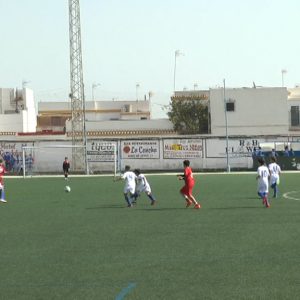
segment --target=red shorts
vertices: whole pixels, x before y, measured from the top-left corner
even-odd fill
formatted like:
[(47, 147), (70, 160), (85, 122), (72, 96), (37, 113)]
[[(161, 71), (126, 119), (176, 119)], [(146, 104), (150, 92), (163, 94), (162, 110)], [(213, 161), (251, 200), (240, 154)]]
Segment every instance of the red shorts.
[(190, 182), (192, 183), (187, 184), (181, 188), (180, 192), (185, 195), (187, 196), (191, 196), (192, 195), (192, 191), (194, 186), (194, 182)]

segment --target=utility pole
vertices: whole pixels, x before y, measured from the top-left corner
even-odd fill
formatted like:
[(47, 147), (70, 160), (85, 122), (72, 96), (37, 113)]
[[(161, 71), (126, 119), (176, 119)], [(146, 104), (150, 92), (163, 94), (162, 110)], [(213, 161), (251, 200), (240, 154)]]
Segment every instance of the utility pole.
[(223, 81), (223, 94), (224, 106), (225, 122), (225, 126), (226, 144), (226, 166), (227, 172), (230, 172), (229, 155), (229, 151), (228, 134), (228, 126), (227, 109), (227, 104), (226, 93), (225, 78)]
[(71, 122), (72, 126), (72, 166), (75, 171), (82, 171), (83, 167), (86, 174), (88, 173), (87, 156), (86, 148), (87, 144), (85, 122), (85, 105), (84, 88), (83, 77), (82, 58), (81, 35), (80, 12), (80, 7), (79, 0), (69, 0), (69, 28), (70, 50), (70, 94), (72, 118)]

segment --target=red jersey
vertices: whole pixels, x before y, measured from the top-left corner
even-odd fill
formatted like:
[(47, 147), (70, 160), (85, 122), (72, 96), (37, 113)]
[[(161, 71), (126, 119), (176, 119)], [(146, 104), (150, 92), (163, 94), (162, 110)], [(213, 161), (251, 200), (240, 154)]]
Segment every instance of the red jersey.
[(3, 177), (6, 172), (7, 174), (7, 172), (4, 165), (2, 164), (0, 164), (0, 184), (3, 185)]
[(186, 167), (184, 170), (184, 178), (186, 185), (191, 185), (191, 184), (193, 185), (194, 184), (194, 180), (193, 173), (191, 167)]

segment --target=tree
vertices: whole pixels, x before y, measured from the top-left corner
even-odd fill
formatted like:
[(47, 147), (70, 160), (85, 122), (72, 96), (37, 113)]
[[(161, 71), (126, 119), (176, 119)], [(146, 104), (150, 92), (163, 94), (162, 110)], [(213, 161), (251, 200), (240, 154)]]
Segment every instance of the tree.
[(208, 101), (203, 101), (203, 98), (199, 99), (195, 98), (189, 99), (180, 97), (173, 97), (170, 104), (171, 110), (168, 114), (169, 120), (174, 124), (174, 130), (181, 134), (198, 134), (209, 133), (209, 122)]

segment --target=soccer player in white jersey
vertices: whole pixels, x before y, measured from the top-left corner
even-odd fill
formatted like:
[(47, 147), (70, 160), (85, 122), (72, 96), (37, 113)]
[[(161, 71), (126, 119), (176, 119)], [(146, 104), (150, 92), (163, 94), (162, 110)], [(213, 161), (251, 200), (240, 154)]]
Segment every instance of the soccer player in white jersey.
[(136, 176), (134, 172), (130, 171), (130, 166), (126, 165), (124, 174), (120, 176), (117, 180), (124, 180), (125, 182), (124, 189), (123, 191), (125, 199), (128, 205), (128, 207), (132, 207), (132, 200), (133, 202), (136, 186)]
[(264, 204), (268, 209), (270, 206), (268, 199), (269, 178), (270, 176), (269, 169), (265, 166), (265, 162), (263, 158), (258, 158), (258, 162), (260, 166), (258, 168), (257, 173), (257, 177), (256, 177), (258, 184), (258, 194), (262, 199), (263, 206)]
[(137, 183), (135, 197), (135, 203), (136, 201), (136, 200), (140, 195), (143, 191), (147, 195), (151, 202), (151, 205), (154, 205), (156, 201), (155, 197), (152, 194), (150, 185), (147, 180), (144, 174), (141, 173), (140, 169), (135, 169), (134, 172), (137, 177), (136, 180)]
[(271, 187), (274, 191), (274, 193), (273, 197), (276, 198), (277, 198), (278, 194), (278, 188), (280, 176), (281, 170), (280, 166), (278, 165), (276, 161), (276, 157), (274, 156), (275, 157), (271, 157), (271, 162), (268, 167), (270, 172), (270, 183)]

